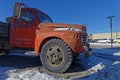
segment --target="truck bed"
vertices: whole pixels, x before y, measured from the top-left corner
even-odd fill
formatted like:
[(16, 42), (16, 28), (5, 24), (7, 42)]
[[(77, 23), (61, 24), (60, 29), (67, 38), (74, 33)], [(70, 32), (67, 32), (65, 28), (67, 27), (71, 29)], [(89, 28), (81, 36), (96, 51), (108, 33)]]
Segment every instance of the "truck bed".
[(7, 23), (1, 22), (0, 23), (0, 50), (3, 49), (9, 49), (10, 47), (9, 43), (10, 44), (9, 34), (11, 33), (9, 33), (10, 31)]

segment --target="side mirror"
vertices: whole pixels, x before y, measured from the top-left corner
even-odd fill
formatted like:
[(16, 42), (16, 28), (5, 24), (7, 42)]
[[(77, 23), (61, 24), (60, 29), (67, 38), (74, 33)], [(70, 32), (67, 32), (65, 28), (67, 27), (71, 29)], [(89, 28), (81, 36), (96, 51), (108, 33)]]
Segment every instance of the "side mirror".
[(14, 10), (13, 17), (16, 17), (18, 20), (20, 18), (21, 10), (21, 3), (15, 3)]

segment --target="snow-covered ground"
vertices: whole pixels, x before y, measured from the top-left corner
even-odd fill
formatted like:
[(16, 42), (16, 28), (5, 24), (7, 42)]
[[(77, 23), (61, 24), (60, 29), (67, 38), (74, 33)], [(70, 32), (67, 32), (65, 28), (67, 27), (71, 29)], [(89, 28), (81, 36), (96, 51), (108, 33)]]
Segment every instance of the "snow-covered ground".
[[(84, 65), (85, 71), (83, 71), (83, 73), (86, 72), (86, 75), (83, 75), (81, 78), (78, 74), (78, 77), (77, 75), (73, 77), (72, 77), (68, 79), (79, 80), (120, 80), (120, 50), (116, 49), (93, 49), (93, 54), (90, 58), (86, 59), (85, 60), (82, 56), (79, 56), (78, 59), (80, 59), (83, 58), (81, 61), (76, 62), (79, 63), (77, 64), (82, 63), (83, 67)], [(2, 67), (0, 64), (0, 80), (64, 80), (64, 78), (57, 77), (54, 75), (50, 75), (45, 73), (41, 73), (36, 69), (32, 69), (31, 67), (31, 70), (27, 69), (29, 70), (22, 71), (17, 73), (16, 70), (19, 70), (14, 67), (6, 67), (2, 65)]]

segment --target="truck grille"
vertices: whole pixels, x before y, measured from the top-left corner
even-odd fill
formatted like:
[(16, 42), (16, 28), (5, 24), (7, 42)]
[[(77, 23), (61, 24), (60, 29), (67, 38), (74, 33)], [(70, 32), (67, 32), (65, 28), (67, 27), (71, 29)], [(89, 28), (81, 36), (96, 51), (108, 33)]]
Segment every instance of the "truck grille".
[(82, 41), (84, 44), (88, 42), (88, 37), (83, 35)]

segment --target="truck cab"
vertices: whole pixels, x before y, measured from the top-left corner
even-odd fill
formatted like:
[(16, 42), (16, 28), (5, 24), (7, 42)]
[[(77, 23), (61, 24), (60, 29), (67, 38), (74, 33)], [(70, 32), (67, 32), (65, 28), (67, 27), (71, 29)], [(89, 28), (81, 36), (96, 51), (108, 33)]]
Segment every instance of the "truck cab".
[[(46, 23), (51, 23), (53, 22), (51, 18), (49, 16), (35, 8), (21, 8), (21, 11), (19, 19), (15, 17), (11, 20), (13, 20), (11, 25), (10, 28), (10, 36), (11, 34), (10, 39), (10, 45), (13, 47), (30, 48), (34, 48), (35, 42), (36, 32), (37, 26), (38, 24), (43, 22)], [(17, 3), (16, 6), (18, 5)]]

